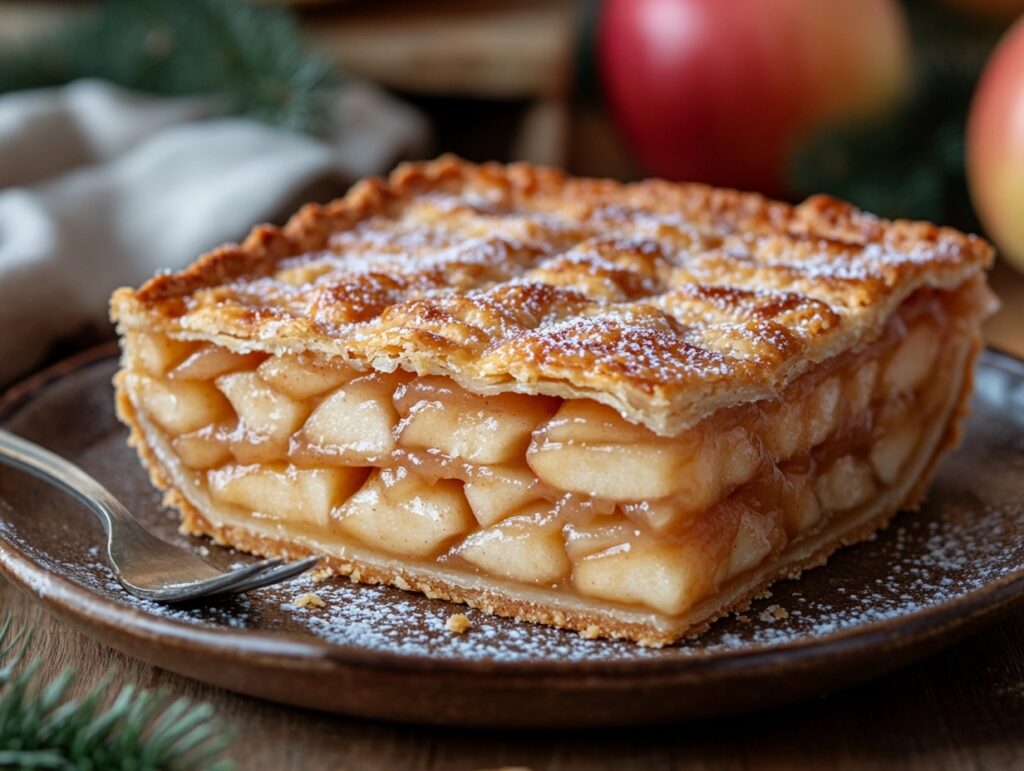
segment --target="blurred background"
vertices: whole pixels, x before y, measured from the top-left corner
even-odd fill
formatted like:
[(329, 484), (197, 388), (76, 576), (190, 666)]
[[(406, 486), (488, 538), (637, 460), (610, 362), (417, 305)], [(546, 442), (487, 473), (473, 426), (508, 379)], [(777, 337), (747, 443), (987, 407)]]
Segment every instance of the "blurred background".
[[(282, 220), (301, 200), (333, 198), (360, 175), (386, 172), (396, 161), (453, 152), (472, 160), (521, 160), (560, 166), (575, 174), (634, 179), (651, 175), (750, 189), (795, 201), (815, 192), (830, 192), (883, 216), (927, 219), (984, 234), (995, 241), (1002, 255), (993, 279), (1007, 307), (989, 326), (995, 344), (1024, 352), (1024, 135), (1024, 0), (376, 0), (246, 3), (241, 0), (0, 0), (0, 309), (4, 298), (4, 193), (28, 191), (59, 234), (69, 230), (68, 174), (75, 178), (80, 199), (109, 201), (102, 211), (116, 235), (90, 227), (98, 247), (83, 254), (126, 254), (97, 284), (97, 298), (113, 283), (134, 283), (157, 267), (181, 265), (219, 241), (240, 238), (254, 220)], [(155, 186), (176, 223), (155, 251), (152, 238), (125, 226), (122, 201), (153, 200)], [(230, 120), (259, 124), (242, 138), (209, 145), (212, 127)], [(148, 166), (138, 159), (147, 145), (187, 126), (189, 134)], [(57, 244), (81, 267), (83, 237), (81, 224)], [(84, 170), (105, 164), (114, 169), (109, 181), (80, 182)], [(81, 339), (83, 318), (72, 331), (63, 325), (49, 337)], [(201, 181), (215, 177), (224, 184), (211, 193)], [(149, 211), (135, 204), (132, 214), (145, 222)]]

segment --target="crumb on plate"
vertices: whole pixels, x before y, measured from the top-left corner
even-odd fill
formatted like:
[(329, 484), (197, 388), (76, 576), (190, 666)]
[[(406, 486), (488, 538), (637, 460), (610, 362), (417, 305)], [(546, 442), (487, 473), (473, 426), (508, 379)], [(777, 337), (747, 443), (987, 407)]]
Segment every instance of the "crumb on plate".
[(311, 592), (307, 592), (296, 597), (293, 601), (294, 605), (301, 608), (311, 607), (320, 608), (324, 607), (326, 603), (316, 594)]
[(465, 614), (458, 613), (450, 616), (446, 619), (445, 627), (450, 631), (456, 634), (464, 634), (471, 626), (471, 622)]
[(783, 620), (789, 617), (789, 612), (777, 604), (774, 604), (767, 607), (759, 616), (760, 620), (771, 623), (770, 622), (778, 620)]

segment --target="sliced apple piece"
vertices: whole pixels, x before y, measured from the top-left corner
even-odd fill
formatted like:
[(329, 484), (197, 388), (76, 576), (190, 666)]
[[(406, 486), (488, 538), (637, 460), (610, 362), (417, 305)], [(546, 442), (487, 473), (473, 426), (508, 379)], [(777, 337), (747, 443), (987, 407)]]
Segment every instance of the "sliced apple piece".
[(472, 534), (458, 548), (456, 553), (462, 558), (488, 573), (526, 583), (541, 584), (553, 584), (568, 575), (571, 566), (565, 551), (559, 525), (551, 513), (551, 503), (541, 503), (530, 507), (495, 525)]
[(700, 464), (689, 462), (694, 458), (668, 445), (650, 444), (646, 445), (596, 444), (586, 445), (570, 444), (559, 446), (549, 443), (532, 446), (527, 458), (529, 465), (541, 480), (557, 489), (623, 502), (662, 498), (672, 495), (689, 482), (701, 488), (699, 495), (703, 498), (703, 481), (708, 478), (704, 473), (694, 471)]
[(873, 400), (878, 374), (879, 366), (877, 361), (867, 361), (860, 365), (846, 380), (844, 397), (848, 414), (855, 416), (867, 410)]
[(817, 524), (821, 519), (821, 507), (811, 485), (809, 468), (798, 470), (787, 469), (784, 473), (785, 482), (781, 502), (785, 530), (791, 537), (802, 533)]
[(624, 443), (644, 443), (662, 439), (646, 428), (627, 421), (615, 409), (588, 399), (577, 399), (564, 401), (559, 409), (546, 424), (538, 429), (536, 437), (559, 443), (573, 442), (592, 443), (596, 444), (617, 442)]
[(258, 436), (281, 440), (286, 439), (300, 427), (308, 414), (308, 407), (287, 397), (270, 387), (254, 372), (241, 372), (220, 376), (216, 381), (216, 385), (231, 403), (238, 415), (244, 429)]
[(412, 449), (436, 450), (448, 456), (479, 464), (501, 464), (521, 458), (526, 450), (534, 429), (553, 414), (558, 401), (547, 397), (506, 394), (485, 396), (466, 392), (448, 379), (440, 377), (421, 377), (401, 387), (395, 394), (395, 405), (402, 417), (397, 433), (399, 445)]
[(892, 484), (897, 480), (916, 448), (921, 432), (921, 427), (919, 421), (909, 420), (900, 425), (891, 429), (875, 443), (870, 452), (870, 461), (880, 480), (885, 484)]
[(289, 444), (287, 438), (277, 438), (257, 435), (243, 430), (233, 432), (229, 445), (230, 451), (238, 463), (243, 465), (260, 464), (268, 464), (284, 460), (289, 457)]
[(392, 396), (396, 382), (393, 376), (375, 373), (352, 380), (336, 390), (319, 404), (305, 424), (298, 438), (323, 453), (341, 456), (350, 461), (373, 462), (395, 450), (394, 429), (400, 418), (392, 403)]
[(299, 522), (324, 527), (328, 526), (330, 513), (335, 506), (356, 492), (368, 475), (365, 469), (334, 467), (327, 469), (301, 469), (285, 464), (247, 466), (230, 466), (208, 472), (208, 482), (211, 495), (217, 500), (240, 507), (250, 512), (293, 523)]
[(484, 526), (492, 525), (534, 500), (538, 497), (536, 476), (527, 468), (508, 466), (489, 466), (481, 468), (465, 482), (464, 491), (469, 504), (478, 522)]
[(690, 506), (681, 503), (673, 497), (655, 501), (628, 502), (621, 504), (621, 510), (629, 518), (647, 529), (659, 534), (670, 533), (688, 526), (699, 512), (694, 511)]
[(840, 415), (839, 406), (842, 389), (839, 377), (833, 376), (826, 379), (818, 385), (809, 400), (807, 422), (808, 426), (807, 439), (811, 447), (818, 445), (828, 437), (836, 427)]
[(737, 530), (725, 569), (723, 579), (726, 580), (751, 569), (762, 563), (772, 551), (774, 545), (779, 542), (778, 534), (773, 533), (772, 525), (769, 517), (759, 515), (755, 512), (748, 511), (741, 513)]
[(156, 377), (161, 377), (187, 357), (198, 345), (190, 341), (176, 340), (159, 333), (138, 331), (129, 333), (127, 347), (132, 366)]
[(300, 401), (334, 389), (355, 377), (358, 373), (346, 365), (330, 365), (314, 362), (295, 356), (279, 356), (268, 359), (259, 366), (258, 373), (263, 380), (274, 389), (293, 399)]
[(621, 503), (622, 512), (632, 519), (647, 525), (649, 529), (659, 533), (675, 532), (685, 528), (697, 517), (712, 507), (732, 489), (753, 480), (762, 464), (763, 453), (743, 428), (737, 427), (705, 442), (703, 449), (686, 467), (675, 482), (675, 493), (669, 498)]
[(658, 533), (677, 532), (689, 526), (696, 518), (710, 509), (733, 489), (754, 479), (762, 465), (763, 453), (743, 428), (736, 427), (716, 437), (705, 441), (703, 448), (680, 473), (680, 478), (674, 481), (675, 491), (672, 496), (664, 499), (626, 502), (621, 504), (623, 513)]
[(644, 537), (643, 531), (627, 517), (619, 514), (615, 514), (581, 523), (572, 522), (564, 528), (567, 554), (574, 563), (589, 555), (609, 549), (627, 545), (634, 540)]
[(814, 485), (815, 492), (823, 509), (833, 511), (844, 511), (865, 503), (874, 493), (875, 485), (871, 468), (867, 462), (848, 454), (836, 460), (829, 469), (819, 476)]
[(743, 428), (737, 427), (724, 433), (716, 439), (718, 457), (717, 476), (719, 495), (725, 491), (749, 481), (754, 477), (761, 465), (763, 456), (758, 445)]
[(173, 449), (185, 467), (192, 469), (204, 470), (220, 466), (232, 459), (231, 451), (223, 441), (219, 441), (209, 430), (204, 429), (177, 437), (172, 442)]
[[(643, 605), (668, 614), (679, 614), (697, 602), (708, 589), (707, 566), (703, 564), (700, 549), (689, 548), (686, 544), (674, 545), (653, 542), (649, 539), (634, 538), (591, 553), (581, 553), (579, 546), (581, 539), (570, 536), (569, 549), (573, 562), (572, 581), (575, 588), (582, 595), (629, 605)], [(595, 539), (585, 537), (582, 542), (591, 546)]]
[[(212, 446), (220, 446), (226, 449), (237, 465), (271, 464), (284, 461), (289, 455), (289, 445), (287, 439), (283, 439), (257, 435), (242, 425), (236, 420), (233, 425), (227, 423), (208, 426), (182, 439), (203, 439), (210, 442), (212, 455)], [(194, 443), (194, 452), (198, 453), (202, 451), (198, 442)]]
[(381, 470), (373, 473), (362, 488), (333, 515), (335, 525), (340, 531), (357, 539), (368, 546), (399, 555), (415, 557), (435, 556), (456, 539), (475, 527), (475, 521), (458, 482), (443, 480), (431, 485), (416, 475), (402, 468)]
[(213, 344), (205, 344), (192, 353), (168, 374), (172, 379), (195, 380), (212, 380), (223, 374), (236, 371), (253, 369), (265, 358), (265, 354), (259, 353), (238, 354)]
[(221, 393), (209, 383), (184, 381), (180, 382), (162, 381), (138, 375), (132, 375), (129, 380), (129, 389), (138, 395), (141, 408), (148, 417), (167, 433), (173, 436), (194, 432), (204, 427), (231, 417), (232, 413), (231, 406)]
[(615, 502), (591, 497), (574, 493), (567, 493), (559, 497), (555, 505), (555, 510), (562, 521), (573, 521), (577, 522), (609, 516), (615, 513), (618, 506)]
[(929, 322), (920, 322), (911, 329), (889, 358), (883, 373), (883, 383), (887, 393), (909, 393), (920, 387), (933, 367), (939, 351), (939, 335)]
[(692, 434), (674, 438), (663, 438), (624, 420), (612, 409), (587, 400), (566, 401), (549, 422), (537, 430), (527, 453), (527, 462), (541, 480), (557, 489), (615, 501), (638, 501), (667, 497), (683, 489), (693, 488), (697, 495), (705, 495), (703, 488), (710, 478), (706, 466), (713, 465), (715, 459), (700, 451), (700, 443)]
[(804, 416), (803, 405), (798, 402), (783, 401), (769, 411), (766, 417), (767, 423), (765, 434), (765, 439), (767, 447), (777, 461), (784, 461), (806, 448), (807, 444), (807, 426)]

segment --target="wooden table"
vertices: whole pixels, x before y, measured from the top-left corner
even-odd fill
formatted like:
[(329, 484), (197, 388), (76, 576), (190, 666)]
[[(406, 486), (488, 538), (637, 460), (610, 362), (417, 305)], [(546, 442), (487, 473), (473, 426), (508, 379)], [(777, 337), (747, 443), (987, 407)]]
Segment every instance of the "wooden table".
[[(79, 670), (81, 681), (91, 683), (116, 666), (124, 679), (145, 687), (163, 686), (178, 694), (214, 703), (218, 713), (237, 730), (232, 755), (240, 769), (361, 769), (443, 769), (453, 771), (503, 767), (585, 770), (633, 768), (652, 769), (787, 769), (796, 767), (858, 769), (983, 769), (1024, 768), (1024, 611), (958, 645), (902, 672), (815, 701), (748, 716), (661, 727), (583, 732), (521, 733), (429, 728), (386, 724), (306, 712), (227, 693), (131, 660), (59, 623), (9, 585), (0, 585), (3, 605), (19, 624), (37, 627), (34, 649), (52, 674), (68, 664)], [(993, 344), (1024, 356), (1024, 278), (1000, 265), (992, 279), (1005, 305), (986, 330)]]

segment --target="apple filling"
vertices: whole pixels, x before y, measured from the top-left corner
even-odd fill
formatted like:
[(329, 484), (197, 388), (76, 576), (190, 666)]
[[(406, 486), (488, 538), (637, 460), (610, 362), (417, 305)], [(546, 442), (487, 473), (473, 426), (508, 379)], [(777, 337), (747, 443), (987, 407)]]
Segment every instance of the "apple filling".
[(661, 437), (598, 402), (513, 393), (473, 394), (446, 377), (366, 370), (314, 356), (231, 352), (214, 344), (137, 331), (126, 334), (123, 390), (179, 490), (215, 525), (226, 523), (351, 561), (392, 560), (422, 572), (490, 583), (507, 593), (596, 607), (653, 613), (687, 626), (713, 601), (845, 517), (855, 516), (901, 481), (910, 465), (933, 448), (960, 391), (971, 333), (955, 328), (949, 308), (953, 295), (923, 291), (908, 299), (873, 344), (827, 361), (799, 377), (775, 398), (719, 411), (677, 436)]

